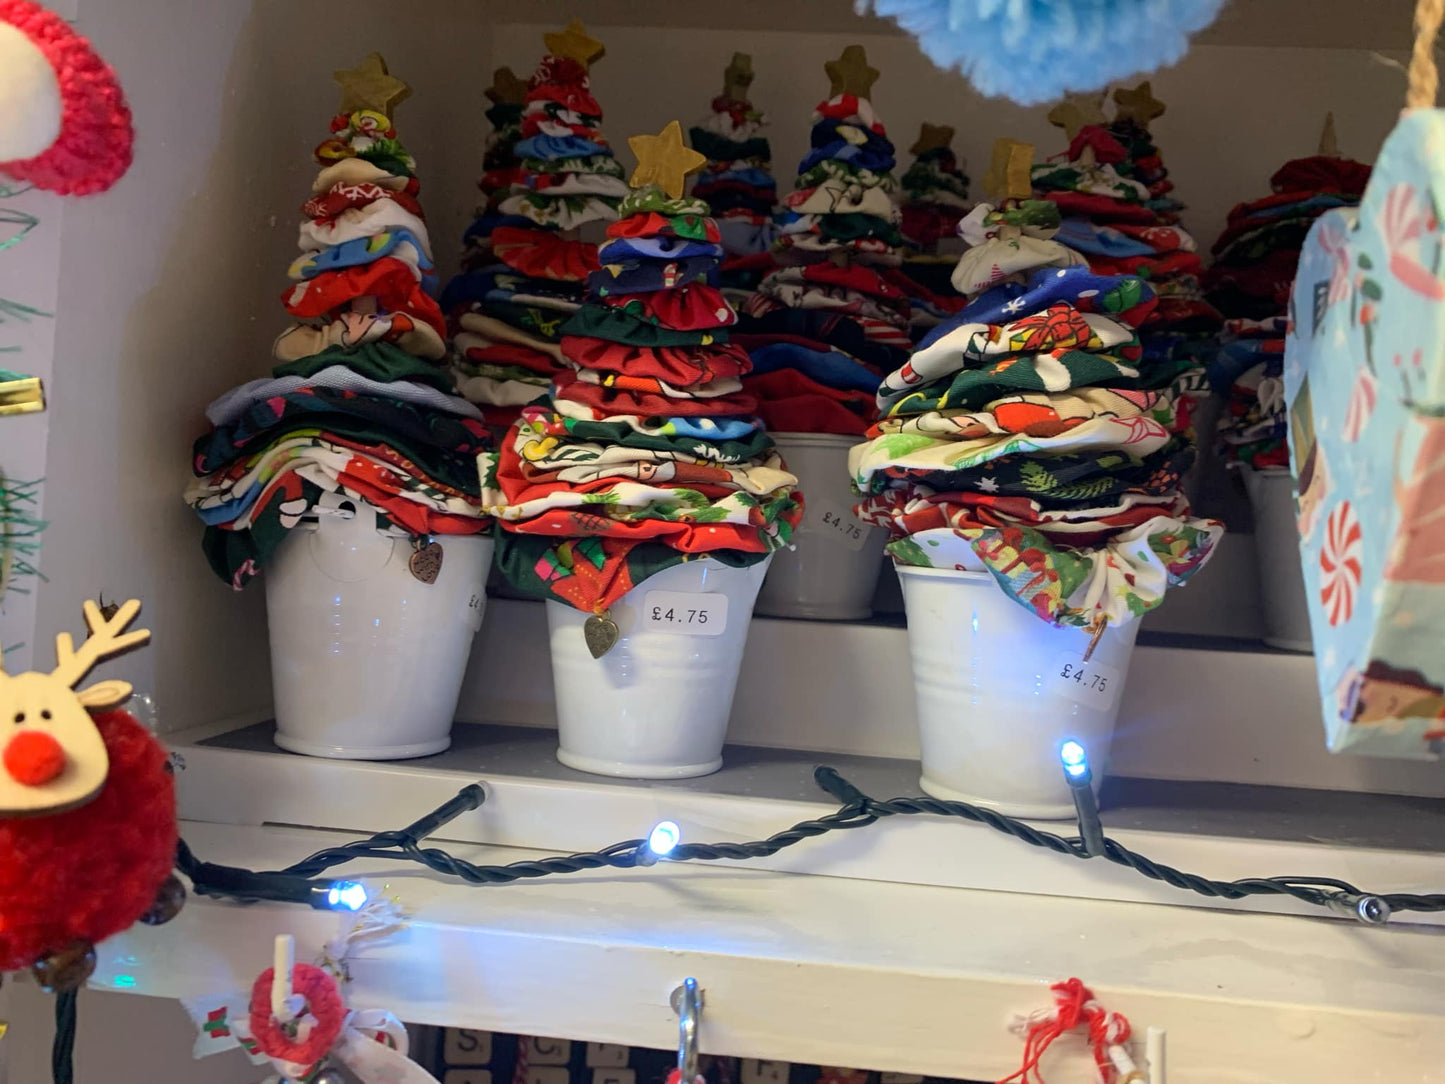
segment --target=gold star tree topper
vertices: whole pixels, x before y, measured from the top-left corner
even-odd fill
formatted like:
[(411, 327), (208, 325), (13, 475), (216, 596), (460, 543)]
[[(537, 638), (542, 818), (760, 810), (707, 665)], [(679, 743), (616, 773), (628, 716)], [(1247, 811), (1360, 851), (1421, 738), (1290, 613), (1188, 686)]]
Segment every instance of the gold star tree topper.
[(747, 101), (754, 76), (751, 55), (736, 51), (724, 73), (723, 97), (732, 101)]
[(1107, 93), (1107, 89), (1095, 95), (1068, 95), (1048, 112), (1046, 118), (1051, 124), (1064, 130), (1070, 141), (1074, 139), (1082, 128), (1093, 125), (1103, 125), (1106, 120), (1103, 110), (1103, 106)]
[(635, 189), (652, 183), (661, 187), (671, 199), (683, 198), (685, 177), (700, 170), (707, 161), (705, 156), (684, 145), (680, 123), (673, 119), (658, 135), (640, 135), (629, 137), (628, 143), (639, 162), (630, 179), (630, 183)]
[(910, 148), (910, 153), (916, 156), (932, 150), (949, 148), (955, 135), (955, 129), (950, 126), (937, 126), (924, 122), (921, 126), (919, 136)]
[(1166, 107), (1163, 102), (1153, 97), (1151, 82), (1146, 80), (1132, 89), (1117, 88), (1113, 95), (1116, 106), (1116, 120), (1132, 119), (1146, 129), (1152, 120), (1164, 114)]
[(588, 34), (580, 19), (573, 18), (562, 32), (544, 34), (544, 44), (549, 54), (553, 56), (572, 59), (581, 63), (584, 68), (588, 68), (605, 54), (605, 45)]
[(381, 54), (373, 52), (354, 69), (333, 71), (333, 79), (341, 89), (342, 97), (338, 112), (348, 116), (358, 111), (368, 110), (383, 114), (389, 119), (393, 118), (395, 108), (412, 94), (412, 88), (403, 81), (391, 75)]
[(488, 99), (497, 104), (512, 104), (519, 105), (524, 103), (528, 89), (528, 84), (514, 73), (510, 67), (502, 67), (495, 70), (492, 84), (485, 92)]
[(1031, 171), (1035, 147), (1031, 144), (1000, 138), (995, 141), (992, 151), (991, 165), (982, 182), (985, 190), (994, 200), (1000, 202), (1007, 199), (1029, 199), (1032, 195)]
[(848, 45), (839, 58), (825, 63), (825, 71), (831, 81), (830, 98), (848, 94), (861, 98), (870, 98), (873, 84), (879, 78), (880, 72), (869, 66), (864, 48), (858, 45)]
[(1341, 157), (1340, 149), (1336, 132), (1334, 117), (1332, 112), (1327, 112), (1318, 145), (1318, 155), (1337, 158)]

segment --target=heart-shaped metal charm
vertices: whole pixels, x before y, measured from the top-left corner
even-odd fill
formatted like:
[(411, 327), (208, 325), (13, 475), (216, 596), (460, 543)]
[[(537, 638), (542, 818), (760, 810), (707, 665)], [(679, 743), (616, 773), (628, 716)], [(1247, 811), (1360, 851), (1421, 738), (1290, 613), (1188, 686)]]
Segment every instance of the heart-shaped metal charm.
[(409, 558), (409, 568), (414, 577), (425, 584), (434, 584), (437, 580), (442, 567), (444, 552), (440, 542), (432, 541), (416, 548)]
[(606, 613), (594, 615), (588, 618), (584, 625), (584, 636), (587, 647), (595, 660), (607, 654), (616, 644), (620, 637), (619, 627)]

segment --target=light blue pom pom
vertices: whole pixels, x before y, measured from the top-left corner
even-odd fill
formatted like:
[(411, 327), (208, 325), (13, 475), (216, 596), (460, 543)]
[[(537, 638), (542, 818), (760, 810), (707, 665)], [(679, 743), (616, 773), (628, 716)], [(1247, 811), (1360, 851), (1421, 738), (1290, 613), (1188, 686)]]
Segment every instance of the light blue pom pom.
[(1055, 100), (1067, 93), (1095, 90), (1111, 82), (1174, 63), (1187, 52), (1189, 36), (1209, 25), (1219, 13), (1224, 0), (858, 0), (858, 7), (892, 19), (918, 40), (922, 52), (941, 68), (958, 68), (981, 93), (1031, 105)]

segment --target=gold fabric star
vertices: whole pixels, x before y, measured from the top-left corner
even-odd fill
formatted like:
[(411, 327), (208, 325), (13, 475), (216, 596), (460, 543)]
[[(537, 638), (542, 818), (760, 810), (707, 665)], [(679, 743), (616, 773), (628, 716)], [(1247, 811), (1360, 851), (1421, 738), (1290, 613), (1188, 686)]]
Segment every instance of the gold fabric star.
[(544, 43), (549, 54), (553, 56), (573, 59), (579, 62), (587, 69), (605, 54), (605, 45), (588, 34), (580, 19), (573, 18), (561, 33), (549, 33), (544, 35)]
[(935, 149), (946, 149), (950, 146), (956, 130), (950, 126), (936, 126), (925, 122), (921, 124), (919, 137), (910, 148), (910, 153), (916, 156)]
[(1132, 119), (1146, 128), (1152, 120), (1162, 115), (1166, 110), (1165, 104), (1153, 97), (1151, 82), (1146, 80), (1131, 90), (1120, 88), (1115, 90), (1113, 96), (1117, 106), (1116, 113), (1116, 120)]
[(496, 104), (524, 104), (528, 88), (527, 82), (521, 79), (508, 67), (502, 67), (495, 70), (492, 85), (485, 92), (488, 99)]
[(982, 182), (986, 192), (998, 203), (1006, 199), (1029, 199), (1032, 195), (1031, 171), (1035, 147), (1031, 144), (1000, 138), (995, 141), (992, 151), (991, 165)]
[(825, 63), (825, 71), (831, 80), (830, 98), (845, 94), (851, 94), (861, 98), (870, 98), (872, 85), (878, 78), (881, 72), (869, 66), (864, 48), (858, 45), (850, 45), (845, 48), (839, 59)]
[(374, 111), (392, 119), (396, 106), (411, 95), (413, 89), (403, 81), (390, 75), (384, 58), (378, 53), (372, 53), (354, 69), (333, 71), (333, 79), (342, 90), (342, 98), (338, 113), (348, 116), (360, 110)]
[(751, 55), (736, 51), (724, 73), (723, 98), (734, 101), (746, 101), (754, 78)]
[(1096, 95), (1069, 95), (1051, 109), (1046, 116), (1051, 125), (1063, 128), (1071, 143), (1083, 127), (1104, 124), (1106, 119), (1102, 107), (1107, 94), (1107, 89)]
[(708, 158), (684, 145), (680, 123), (674, 119), (657, 135), (641, 135), (629, 137), (628, 143), (639, 162), (630, 179), (630, 183), (635, 189), (652, 183), (660, 186), (672, 200), (683, 197), (685, 177), (701, 169)]

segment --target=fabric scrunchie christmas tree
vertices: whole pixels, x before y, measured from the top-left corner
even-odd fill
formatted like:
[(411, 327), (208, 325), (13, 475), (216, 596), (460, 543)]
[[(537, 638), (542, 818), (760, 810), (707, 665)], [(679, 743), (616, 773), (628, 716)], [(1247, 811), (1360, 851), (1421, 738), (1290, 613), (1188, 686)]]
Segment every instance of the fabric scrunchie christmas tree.
[(877, 396), (881, 419), (849, 456), (861, 519), (890, 531), (889, 551), (899, 563), (949, 569), (988, 570), (1007, 594), (1048, 622), (1093, 629), (1124, 624), (1159, 604), (1169, 586), (1182, 583), (1201, 568), (1224, 529), (1219, 523), (1192, 518), (1178, 484), (1193, 459), (1190, 403), (1180, 386), (1188, 360), (1146, 357), (1136, 333), (1158, 302), (1148, 283), (1133, 275), (1095, 275), (1078, 254), (1053, 239), (1060, 219), (1055, 204), (1027, 199), (1030, 146), (1000, 141), (991, 178), (1003, 201), (977, 205), (961, 226), (970, 247), (955, 270), (954, 285), (969, 299), (965, 309), (925, 338), (906, 364), (885, 378)]

